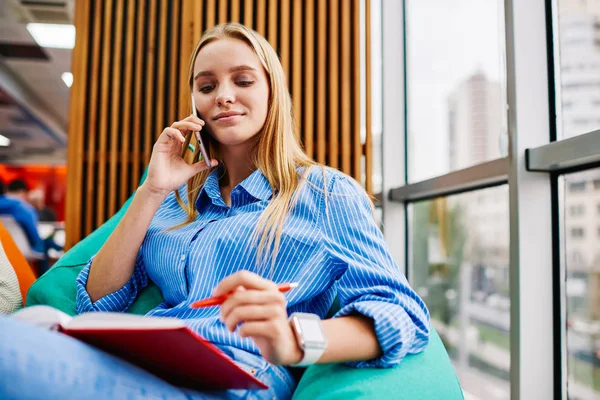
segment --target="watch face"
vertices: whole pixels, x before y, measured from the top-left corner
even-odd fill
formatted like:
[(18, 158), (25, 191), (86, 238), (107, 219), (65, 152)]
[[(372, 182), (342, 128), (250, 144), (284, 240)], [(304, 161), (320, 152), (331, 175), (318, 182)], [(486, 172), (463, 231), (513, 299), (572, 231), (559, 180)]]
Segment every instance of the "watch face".
[(308, 317), (304, 316), (296, 318), (295, 323), (300, 335), (299, 339), (301, 343), (302, 347), (313, 348), (326, 348), (326, 339), (322, 330), (320, 318), (311, 316)]
[(301, 324), (303, 330), (304, 338), (307, 342), (319, 342), (323, 341), (323, 335), (321, 331), (320, 321), (315, 319), (304, 319)]

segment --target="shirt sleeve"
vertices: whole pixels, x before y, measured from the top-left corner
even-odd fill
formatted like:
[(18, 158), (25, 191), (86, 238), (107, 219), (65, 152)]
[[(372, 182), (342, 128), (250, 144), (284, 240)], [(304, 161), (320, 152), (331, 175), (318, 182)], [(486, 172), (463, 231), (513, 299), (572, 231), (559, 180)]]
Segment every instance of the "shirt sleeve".
[(382, 350), (382, 356), (372, 360), (348, 363), (355, 367), (391, 367), (398, 364), (405, 355), (419, 353), (427, 346), (429, 339), (429, 313), (424, 303), (411, 288), (396, 262), (392, 258), (382, 233), (374, 221), (371, 204), (366, 193), (353, 179), (342, 175), (334, 175), (327, 190), (322, 219), (323, 232), (326, 246), (335, 268), (340, 270), (338, 274), (338, 297), (341, 307), (333, 318), (358, 313), (373, 319), (377, 337)]
[(124, 312), (129, 308), (136, 298), (138, 293), (148, 284), (148, 277), (146, 269), (143, 262), (142, 250), (141, 248), (136, 259), (133, 275), (129, 281), (120, 289), (112, 293), (106, 295), (92, 303), (86, 288), (87, 282), (92, 262), (95, 256), (90, 259), (79, 274), (76, 280), (77, 291), (76, 300), (76, 313), (81, 314), (87, 312), (107, 311), (108, 312)]
[(26, 207), (22, 204), (18, 204), (15, 208), (15, 211), (13, 215), (15, 219), (21, 226), (24, 230), (31, 247), (33, 250), (45, 254), (46, 250), (43, 241), (39, 235), (37, 225), (37, 216), (33, 213)]

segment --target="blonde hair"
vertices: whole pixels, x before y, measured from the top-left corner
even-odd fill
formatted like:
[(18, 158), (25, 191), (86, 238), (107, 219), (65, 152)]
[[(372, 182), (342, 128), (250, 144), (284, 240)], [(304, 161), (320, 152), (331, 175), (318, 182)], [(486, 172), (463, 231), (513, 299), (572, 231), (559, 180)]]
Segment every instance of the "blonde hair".
[[(230, 38), (239, 40), (251, 47), (258, 57), (266, 73), (269, 83), (269, 100), (267, 116), (261, 131), (258, 133), (253, 162), (266, 178), (272, 189), (273, 197), (259, 219), (253, 238), (254, 245), (258, 242), (257, 261), (258, 266), (270, 255), (273, 268), (279, 248), (284, 221), (288, 213), (295, 203), (301, 183), (307, 181), (299, 175), (298, 168), (303, 168), (307, 174), (310, 167), (318, 164), (305, 154), (298, 140), (293, 115), (292, 101), (286, 85), (285, 74), (275, 51), (265, 38), (256, 32), (238, 23), (230, 23), (216, 26), (206, 31), (200, 39), (191, 55), (189, 67), (189, 88), (193, 92), (193, 71), (196, 58), (201, 49), (208, 44), (219, 39)], [(178, 191), (175, 192), (177, 200), (187, 214), (187, 220), (178, 227), (188, 224), (196, 220), (197, 212), (195, 207), (196, 199), (210, 172), (206, 169), (188, 180), (187, 191), (187, 205), (182, 201)], [(204, 135), (209, 156), (220, 161), (218, 142), (208, 135)], [(183, 148), (182, 157), (186, 155), (191, 135), (189, 133)], [(198, 156), (199, 148), (194, 153), (194, 160)]]

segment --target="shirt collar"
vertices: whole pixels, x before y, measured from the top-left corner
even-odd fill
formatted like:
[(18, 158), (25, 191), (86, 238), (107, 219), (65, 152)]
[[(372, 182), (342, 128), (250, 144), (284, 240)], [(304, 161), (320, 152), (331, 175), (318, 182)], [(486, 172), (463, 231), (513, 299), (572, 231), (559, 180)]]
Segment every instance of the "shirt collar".
[(204, 195), (208, 196), (214, 204), (224, 205), (224, 203), (221, 196), (219, 184), (219, 177), (222, 171), (220, 167), (216, 167), (218, 168), (213, 169), (207, 178), (201, 190), (198, 200)]
[[(258, 200), (268, 200), (272, 197), (273, 191), (268, 181), (258, 167), (254, 172), (238, 185), (251, 196)], [(218, 166), (208, 176), (201, 190), (200, 197), (204, 194), (210, 198), (214, 205), (224, 205), (224, 203), (220, 193), (219, 178), (223, 174), (222, 166)]]
[(258, 200), (269, 200), (273, 194), (273, 190), (267, 179), (261, 171), (257, 168), (254, 172), (243, 181), (239, 185), (249, 194), (253, 197)]

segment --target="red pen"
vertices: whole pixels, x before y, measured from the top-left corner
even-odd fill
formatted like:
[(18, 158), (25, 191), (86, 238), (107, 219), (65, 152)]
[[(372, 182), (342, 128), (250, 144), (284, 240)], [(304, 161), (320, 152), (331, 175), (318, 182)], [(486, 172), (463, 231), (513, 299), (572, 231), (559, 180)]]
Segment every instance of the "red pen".
[[(191, 308), (201, 308), (219, 305), (223, 303), (233, 292), (229, 292), (229, 293), (222, 295), (201, 300), (195, 302), (190, 305)], [(298, 283), (285, 283), (277, 286), (280, 293), (284, 293), (298, 286)]]

